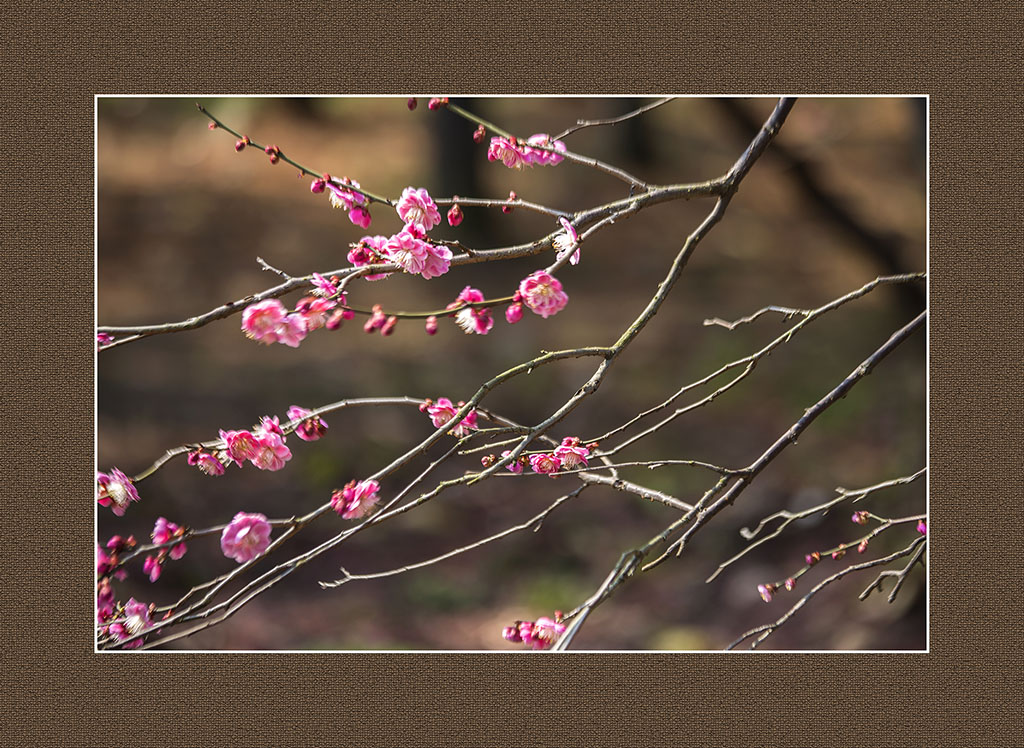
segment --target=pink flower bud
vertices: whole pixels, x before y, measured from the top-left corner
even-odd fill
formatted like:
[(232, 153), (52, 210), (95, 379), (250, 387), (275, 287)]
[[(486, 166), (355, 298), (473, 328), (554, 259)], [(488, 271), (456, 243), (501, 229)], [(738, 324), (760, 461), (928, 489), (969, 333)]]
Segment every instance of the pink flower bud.
[(864, 553), (868, 546), (868, 539), (863, 539), (860, 543), (857, 548), (857, 553)]
[(438, 327), (438, 321), (436, 316), (431, 316), (426, 319), (425, 326), (425, 330), (427, 334), (432, 336), (436, 334)]
[(313, 180), (310, 188), (312, 193), (317, 194), (321, 193), (325, 190), (326, 184), (325, 180), (319, 178)]
[(817, 563), (821, 558), (821, 554), (816, 551), (805, 556), (805, 561), (808, 566), (812, 566)]
[[(514, 206), (510, 205), (503, 205), (501, 209), (503, 213), (510, 214), (514, 210)], [(510, 191), (509, 196), (509, 201), (514, 201), (518, 199), (517, 195), (514, 191)]]
[(415, 97), (410, 97), (407, 101), (407, 107), (411, 112), (417, 108), (418, 102)]
[(477, 129), (474, 132), (472, 137), (476, 144), (482, 143), (486, 136), (486, 131), (483, 125), (479, 125)]
[(236, 141), (234, 148), (235, 147), (236, 152), (240, 152), (245, 148), (248, 143), (247, 137)]
[(918, 523), (916, 528), (919, 533), (923, 535), (927, 535), (927, 525), (924, 520), (920, 520)]
[(455, 204), (450, 209), (447, 214), (447, 219), (450, 226), (457, 227), (463, 220), (464, 216), (459, 205)]
[(791, 577), (786, 579), (784, 584), (786, 591), (790, 591), (794, 589), (796, 584), (796, 580)]
[(208, 129), (213, 130), (217, 129), (217, 125), (216, 122), (211, 121), (208, 125)]
[(523, 315), (522, 304), (517, 302), (510, 305), (505, 312), (506, 319), (509, 324), (514, 324), (520, 321)]
[(832, 553), (832, 560), (839, 560), (844, 557), (846, 552), (844, 548), (839, 550)]
[(869, 513), (866, 511), (857, 511), (852, 514), (851, 521), (857, 524), (862, 525), (867, 524), (869, 516)]
[(381, 327), (380, 332), (382, 336), (390, 336), (393, 332), (398, 320), (396, 316), (393, 315), (388, 317), (385, 323)]
[(776, 584), (766, 584), (758, 585), (757, 589), (763, 601), (767, 603), (771, 601), (773, 594), (777, 589)]

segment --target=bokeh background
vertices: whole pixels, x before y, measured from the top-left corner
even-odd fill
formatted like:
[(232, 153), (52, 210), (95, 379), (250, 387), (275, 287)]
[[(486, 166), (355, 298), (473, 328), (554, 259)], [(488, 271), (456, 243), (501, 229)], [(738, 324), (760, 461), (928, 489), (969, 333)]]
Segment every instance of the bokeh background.
[[(100, 98), (97, 103), (98, 205), (97, 320), (102, 326), (176, 322), (277, 283), (255, 257), (295, 275), (345, 267), (348, 245), (364, 235), (292, 170), (251, 149), (236, 154), (230, 134), (209, 130), (196, 101), (233, 127), (315, 169), (350, 177), (376, 193), (397, 196), (405, 186), (425, 187), (435, 196), (505, 197), (512, 188), (524, 199), (574, 211), (625, 196), (622, 182), (570, 162), (516, 172), (486, 160), (486, 146), (472, 143), (473, 126), (445, 111), (407, 110), (405, 98)], [(926, 115), (922, 98), (804, 98), (797, 102), (776, 143), (752, 169), (722, 221), (701, 244), (662, 310), (614, 367), (599, 391), (551, 433), (594, 437), (725, 363), (754, 351), (784, 330), (777, 315), (731, 331), (701, 324), (708, 317), (735, 319), (768, 304), (815, 308), (882, 274), (926, 269)], [(468, 336), (446, 320), (433, 338), (417, 322), (401, 321), (391, 338), (364, 334), (359, 324), (311, 333), (298, 349), (258, 345), (241, 334), (237, 316), (185, 333), (155, 336), (98, 355), (97, 464), (139, 474), (168, 448), (214, 438), (219, 428), (249, 427), (262, 416), (357, 396), (469, 397), (484, 380), (546, 349), (611, 344), (645, 306), (685, 238), (712, 206), (704, 200), (656, 206), (600, 232), (585, 244), (583, 263), (560, 273), (571, 303), (556, 317), (506, 325), (499, 309), (490, 336)], [(569, 480), (528, 477), (457, 489), (320, 557), (221, 624), (170, 646), (181, 649), (519, 649), (499, 637), (502, 625), (573, 608), (596, 589), (623, 551), (644, 542), (676, 517), (670, 508), (595, 486), (551, 515), (538, 533), (522, 532), (432, 567), (325, 591), (316, 582), (338, 578), (339, 565), (357, 573), (385, 570), (442, 553), (529, 518), (571, 487)], [(806, 552), (859, 537), (848, 508), (795, 524), (706, 585), (716, 566), (746, 545), (738, 530), (779, 509), (801, 509), (830, 499), (835, 487), (857, 488), (918, 471), (926, 461), (926, 336), (917, 334), (820, 418), (696, 539), (683, 556), (633, 579), (594, 613), (573, 644), (579, 649), (719, 649), (748, 629), (775, 619), (819, 578), (860, 557), (821, 564), (767, 606), (755, 586), (796, 572)], [(924, 287), (884, 287), (812, 324), (759, 365), (745, 383), (620, 454), (622, 459), (700, 459), (739, 468), (749, 463), (924, 304)], [(99, 509), (98, 538), (118, 533), (146, 540), (158, 516), (199, 528), (225, 522), (240, 510), (287, 518), (318, 506), (348, 480), (373, 473), (433, 430), (424, 415), (407, 408), (350, 409), (327, 418), (329, 434), (313, 444), (289, 438), (293, 459), (278, 473), (233, 468), (223, 477), (208, 478), (178, 458), (138, 485), (142, 498), (122, 519)], [(614, 163), (653, 183), (695, 182), (724, 174), (774, 105), (774, 99), (681, 99), (618, 126), (585, 129), (567, 138), (570, 149)], [(924, 649), (927, 625), (925, 574), (918, 568), (893, 605), (876, 593), (863, 603), (856, 596), (876, 575), (862, 571), (823, 591), (762, 646), (769, 649)], [(407, 275), (353, 286), (351, 303), (407, 309), (441, 308), (468, 284), (500, 297), (548, 259), (536, 258), (456, 268), (429, 283)], [(644, 99), (475, 98), (458, 103), (515, 133), (558, 132), (579, 119), (615, 116), (643, 104)], [(543, 418), (572, 394), (594, 369), (592, 359), (545, 366), (489, 394), (485, 406), (527, 424)], [(117, 588), (118, 598), (170, 603), (192, 586), (233, 568), (211, 538), (198, 541), (152, 585), (141, 573), (141, 558)], [(465, 208), (464, 224), (431, 232), (481, 249), (531, 240), (556, 228), (551, 219), (528, 212)], [(622, 475), (692, 502), (714, 481), (709, 473), (689, 468), (638, 469)], [(859, 506), (889, 517), (924, 511), (924, 480), (872, 496)], [(302, 533), (271, 561), (309, 549), (348, 523), (328, 517)], [(909, 543), (911, 527), (882, 535), (866, 556), (883, 555)], [(401, 227), (396, 214), (376, 205), (370, 233), (391, 234)], [(443, 478), (478, 466), (466, 456), (447, 464)], [(418, 465), (383, 482), (384, 497), (416, 472)]]

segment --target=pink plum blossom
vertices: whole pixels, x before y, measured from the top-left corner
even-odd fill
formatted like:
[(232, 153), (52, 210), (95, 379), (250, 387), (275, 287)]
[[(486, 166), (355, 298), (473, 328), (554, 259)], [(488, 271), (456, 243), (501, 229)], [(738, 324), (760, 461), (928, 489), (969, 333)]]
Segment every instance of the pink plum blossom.
[(558, 471), (560, 467), (560, 458), (552, 454), (534, 454), (529, 457), (530, 465), (534, 472), (541, 474), (552, 474)]
[[(518, 459), (511, 462), (506, 466), (509, 471), (516, 474), (520, 474), (523, 470), (523, 466)], [(509, 449), (502, 452), (502, 458), (508, 457), (512, 453)]]
[[(124, 609), (124, 620), (116, 622), (110, 625), (108, 631), (119, 640), (125, 640), (142, 632), (152, 626), (150, 606), (144, 603), (138, 602), (131, 597)], [(124, 645), (124, 649), (133, 649), (142, 646), (144, 640), (140, 637)]]
[(199, 449), (189, 453), (187, 460), (187, 464), (196, 466), (204, 473), (211, 476), (219, 476), (224, 474), (225, 470), (225, 465), (213, 454)]
[[(466, 307), (459, 310), (455, 315), (455, 321), (465, 333), (469, 334), (473, 333), (486, 335), (493, 326), (493, 319), (488, 308)], [(458, 296), (455, 303), (463, 302), (469, 304), (485, 301), (483, 293), (477, 289), (467, 286)]]
[(341, 515), (343, 519), (351, 519), (364, 517), (378, 501), (379, 483), (374, 480), (365, 480), (357, 482), (353, 480), (348, 483), (343, 490), (337, 490), (332, 493), (331, 504), (337, 513)]
[[(380, 264), (388, 260), (388, 254), (385, 248), (389, 238), (381, 235), (362, 237), (358, 243), (351, 245), (352, 249), (348, 252), (347, 259), (353, 266), (360, 267), (370, 264)], [(391, 273), (378, 273), (363, 276), (366, 281), (375, 281), (388, 277)]]
[(278, 341), (278, 330), (286, 317), (286, 310), (283, 304), (277, 299), (269, 299), (249, 305), (243, 312), (241, 328), (249, 338), (265, 344), (270, 344)]
[(244, 430), (237, 431), (233, 430), (229, 431), (219, 430), (220, 437), (225, 441), (226, 454), (240, 467), (244, 460), (249, 460), (256, 456), (258, 450), (257, 439), (251, 432)]
[(399, 266), (406, 272), (412, 274), (419, 274), (424, 268), (429, 245), (417, 236), (406, 228), (389, 238), (384, 248), (389, 260)]
[[(161, 545), (170, 541), (184, 534), (184, 529), (175, 523), (170, 522), (163, 517), (158, 517), (151, 535), (154, 543)], [(185, 555), (187, 548), (185, 543), (178, 543), (171, 547), (168, 553), (171, 559), (178, 560)]]
[[(315, 289), (313, 293), (318, 296), (329, 298), (334, 296), (339, 293), (340, 289), (337, 277), (333, 275), (330, 280), (320, 274), (314, 272), (312, 275), (312, 284)], [(342, 303), (344, 303), (344, 297), (342, 297)]]
[(428, 279), (442, 275), (448, 272), (451, 260), (453, 256), (451, 250), (444, 246), (426, 243), (427, 253), (425, 257), (421, 274), (424, 279)]
[(118, 469), (114, 467), (109, 474), (97, 472), (97, 503), (105, 507), (109, 506), (116, 516), (123, 516), (130, 503), (139, 501), (140, 497), (130, 478)]
[(920, 520), (916, 527), (917, 532), (923, 535), (927, 536), (927, 524), (924, 520)]
[(561, 445), (554, 450), (554, 454), (560, 461), (561, 469), (570, 470), (577, 468), (581, 465), (584, 467), (588, 466), (587, 459), (590, 454), (590, 450), (585, 446), (580, 445), (580, 441), (578, 437), (567, 437), (562, 441)]
[(365, 230), (369, 228), (372, 222), (372, 217), (369, 211), (365, 207), (357, 206), (351, 209), (348, 213), (349, 220), (355, 225)]
[(572, 252), (569, 262), (573, 265), (579, 264), (580, 258), (580, 252), (579, 248), (578, 235), (574, 227), (567, 219), (559, 217), (559, 220), (564, 230), (558, 233), (553, 240), (553, 245), (556, 250), (556, 258), (560, 261), (567, 253)]
[(97, 342), (97, 349), (114, 341), (114, 336), (108, 333), (103, 332), (99, 332), (96, 336)]
[(273, 432), (264, 432), (256, 437), (254, 457), (249, 458), (253, 465), (262, 470), (275, 471), (281, 469), (292, 456), (289, 448), (285, 445), (283, 437)]
[(534, 312), (545, 318), (555, 314), (566, 306), (568, 298), (559, 281), (544, 270), (538, 270), (521, 281), (519, 288), (523, 303)]
[(500, 160), (506, 167), (519, 170), (527, 163), (523, 153), (515, 142), (504, 137), (492, 137), (487, 156), (490, 161)]
[(297, 348), (302, 340), (306, 337), (307, 331), (305, 320), (303, 315), (293, 313), (286, 316), (276, 331), (277, 341), (290, 347)]
[(223, 530), (221, 538), (221, 545), (222, 551), (226, 557), (234, 559), (237, 563), (244, 563), (256, 558), (265, 552), (269, 545), (272, 528), (265, 515), (258, 513), (251, 513), (239, 512)]
[(328, 180), (326, 185), (329, 190), (329, 200), (333, 208), (338, 208), (348, 211), (352, 211), (354, 207), (363, 205), (367, 202), (367, 198), (359, 192), (345, 188), (350, 187), (359, 188), (361, 184), (344, 176), (338, 183), (333, 180)]
[(310, 417), (312, 411), (293, 405), (287, 410), (288, 418), (293, 421), (301, 421), (296, 427), (294, 433), (301, 439), (305, 441), (313, 441), (321, 438), (329, 426), (320, 417), (316, 416)]
[(541, 617), (534, 622), (530, 621), (517, 621), (511, 626), (504, 627), (502, 631), (503, 638), (511, 642), (528, 644), (535, 650), (547, 649), (552, 646), (565, 631), (567, 627), (562, 621), (562, 612), (556, 611), (553, 618)]
[[(440, 428), (453, 420), (457, 412), (465, 403), (461, 401), (456, 405), (446, 397), (441, 397), (435, 402), (428, 402), (425, 407), (421, 405), (421, 410), (425, 410), (429, 415), (434, 426)], [(452, 428), (450, 432), (457, 437), (462, 437), (477, 428), (477, 415), (475, 410), (470, 410), (458, 425)]]
[[(565, 143), (559, 140), (552, 141), (549, 134), (534, 134), (527, 139), (526, 145), (520, 147), (525, 162), (530, 165), (556, 165), (564, 159), (563, 153), (567, 150)], [(538, 145), (553, 147), (556, 151), (550, 151), (529, 147)]]
[(436, 205), (425, 188), (416, 189), (410, 186), (405, 189), (398, 201), (396, 211), (403, 222), (407, 224), (414, 224), (425, 232), (441, 223), (441, 217)]

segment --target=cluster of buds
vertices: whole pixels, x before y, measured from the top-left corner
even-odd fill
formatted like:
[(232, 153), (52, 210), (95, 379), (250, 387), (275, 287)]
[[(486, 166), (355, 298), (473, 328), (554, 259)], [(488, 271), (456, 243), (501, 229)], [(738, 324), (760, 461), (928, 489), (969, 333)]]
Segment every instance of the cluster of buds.
[(863, 525), (867, 524), (869, 520), (869, 512), (863, 510), (861, 511), (857, 511), (852, 514), (851, 521), (856, 524)]
[(392, 334), (398, 321), (397, 317), (393, 315), (389, 316), (385, 314), (381, 305), (377, 304), (372, 307), (372, 314), (364, 324), (364, 331), (369, 334), (379, 330), (381, 336), (388, 336)]
[(96, 336), (97, 350), (101, 349), (102, 347), (111, 343), (114, 341), (114, 336), (108, 333), (102, 332), (98, 332)]
[(450, 102), (449, 101), (449, 97), (434, 97), (429, 99), (428, 104), (428, 109), (432, 111), (436, 111), (443, 106), (447, 106)]
[[(183, 542), (179, 542), (159, 549), (156, 556), (147, 555), (144, 561), (143, 572), (147, 574), (151, 582), (156, 582), (160, 577), (163, 565), (167, 559), (177, 560), (185, 555), (187, 548)], [(183, 538), (187, 531), (185, 528), (167, 520), (163, 517), (159, 517), (151, 534), (154, 544), (163, 545), (172, 541), (177, 538)]]
[(543, 650), (551, 647), (566, 630), (566, 625), (562, 622), (563, 614), (559, 611), (554, 611), (554, 618), (542, 617), (534, 621), (517, 621), (503, 629), (502, 635), (505, 640), (516, 643), (523, 643), (529, 645), (535, 650)]
[(276, 164), (280, 160), (281, 154), (279, 148), (275, 145), (269, 145), (265, 147), (264, 152), (269, 156), (269, 160), (271, 164)]
[[(520, 455), (517, 459), (510, 462), (506, 467), (510, 472), (517, 474), (522, 473), (524, 467), (530, 464), (530, 459), (528, 455)], [(492, 466), (497, 462), (499, 458), (492, 454), (481, 457), (481, 464), (484, 468), (488, 468)], [(502, 452), (501, 458), (506, 458), (512, 453), (509, 449)]]
[(237, 152), (241, 152), (245, 147), (251, 143), (251, 142), (248, 136), (241, 136), (243, 137), (236, 142), (234, 147)]

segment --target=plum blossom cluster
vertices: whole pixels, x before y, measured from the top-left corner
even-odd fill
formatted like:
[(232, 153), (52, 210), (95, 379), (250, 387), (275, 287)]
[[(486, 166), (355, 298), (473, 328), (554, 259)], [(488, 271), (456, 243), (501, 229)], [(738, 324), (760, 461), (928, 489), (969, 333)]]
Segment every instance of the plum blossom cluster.
[[(490, 143), (487, 156), (489, 161), (500, 161), (508, 168), (519, 170), (525, 166), (544, 165), (556, 165), (561, 162), (567, 149), (565, 143), (559, 140), (552, 140), (549, 134), (538, 133), (531, 136), (524, 142), (515, 138), (493, 137)], [(555, 150), (545, 150), (550, 147)]]
[[(451, 422), (455, 417), (459, 409), (466, 404), (463, 400), (454, 405), (451, 400), (445, 397), (440, 397), (436, 402), (428, 398), (419, 407), (420, 411), (428, 414), (434, 426), (439, 428)], [(472, 408), (457, 425), (449, 429), (449, 433), (457, 437), (464, 437), (471, 431), (477, 429), (477, 413)]]
[(510, 626), (504, 628), (502, 632), (503, 638), (510, 642), (527, 644), (535, 650), (541, 650), (550, 648), (566, 630), (566, 626), (562, 621), (562, 615), (561, 611), (554, 611), (554, 618), (542, 617), (534, 621), (516, 621)]
[(312, 295), (301, 298), (291, 313), (278, 299), (267, 299), (250, 305), (243, 311), (241, 329), (251, 339), (263, 344), (281, 343), (294, 348), (298, 346), (308, 333), (321, 327), (337, 329), (345, 319), (351, 319), (355, 314), (350, 310), (343, 308), (347, 302), (344, 294), (340, 293), (336, 278), (327, 279), (314, 272), (313, 279), (314, 291)]
[[(261, 470), (275, 471), (280, 470), (291, 457), (291, 452), (285, 443), (285, 435), (277, 416), (264, 416), (260, 425), (250, 430), (220, 430), (219, 434), (225, 445), (224, 449), (217, 452), (213, 457), (221, 466), (220, 471), (208, 474), (222, 474), (224, 466), (229, 459), (241, 467), (246, 460)], [(298, 406), (292, 406), (288, 413), (291, 415)], [(326, 423), (321, 422), (322, 428), (326, 430)], [(321, 426), (314, 426), (313, 430), (318, 430)]]
[[(149, 578), (151, 582), (157, 582), (162, 572), (162, 567), (167, 559), (178, 560), (185, 555), (187, 548), (184, 542), (178, 542), (168, 547), (160, 548), (155, 556), (147, 555), (144, 561), (143, 571)], [(167, 520), (163, 517), (158, 517), (151, 535), (154, 544), (162, 545), (170, 542), (185, 535), (187, 529)]]
[(369, 479), (360, 481), (352, 480), (343, 489), (335, 490), (332, 494), (330, 503), (333, 509), (344, 519), (357, 519), (366, 516), (379, 500), (379, 483), (375, 480)]
[[(152, 613), (155, 605), (142, 603), (130, 598), (123, 608), (115, 609), (111, 615), (110, 622), (101, 628), (101, 635), (112, 636), (119, 641), (123, 641), (142, 633), (152, 626)], [(143, 646), (144, 638), (140, 637), (124, 644), (124, 649), (133, 649)]]
[(131, 479), (117, 468), (113, 468), (110, 473), (97, 472), (97, 503), (102, 506), (109, 507), (116, 516), (123, 516), (128, 506), (133, 502), (137, 502), (141, 499)]
[(228, 525), (224, 527), (221, 537), (221, 548), (224, 555), (240, 563), (245, 563), (254, 559), (265, 553), (270, 544), (270, 538), (272, 527), (266, 516), (260, 513), (252, 513), (238, 512)]
[(553, 475), (560, 470), (573, 470), (581, 467), (587, 467), (591, 451), (598, 446), (596, 442), (586, 446), (581, 445), (579, 437), (566, 437), (553, 452), (529, 455), (529, 464), (535, 473)]

